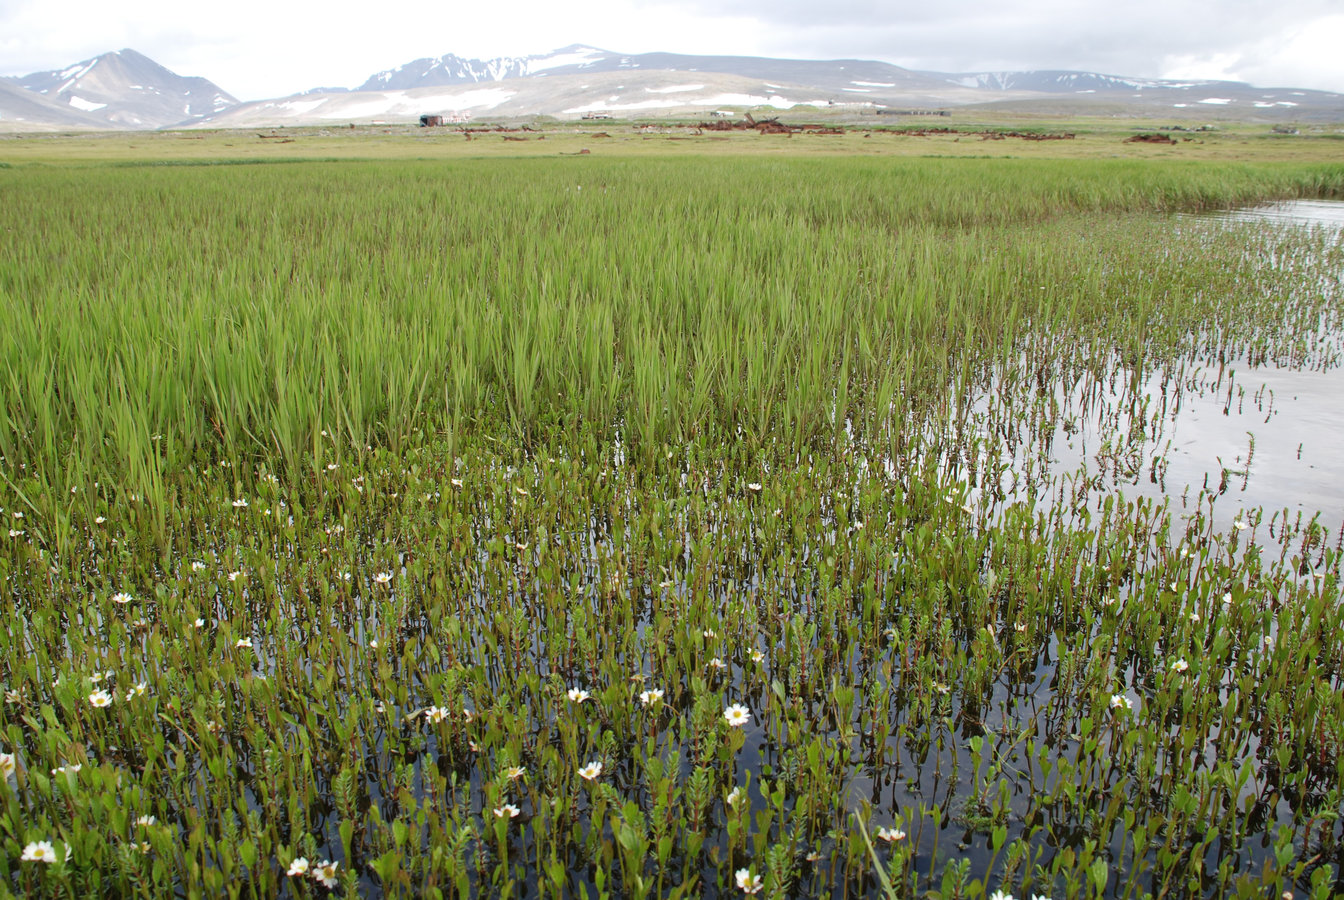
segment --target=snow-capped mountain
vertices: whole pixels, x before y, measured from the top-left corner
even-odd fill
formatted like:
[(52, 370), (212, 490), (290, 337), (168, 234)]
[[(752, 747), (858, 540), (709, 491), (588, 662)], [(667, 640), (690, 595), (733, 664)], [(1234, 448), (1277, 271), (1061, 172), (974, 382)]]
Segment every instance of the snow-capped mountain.
[(486, 60), (463, 58), (450, 53), (436, 59), (424, 58), (373, 75), (357, 89), (361, 91), (409, 89), (447, 85), (498, 81), (555, 71), (588, 69), (605, 61), (609, 55), (604, 51), (579, 45), (574, 45), (549, 54), (518, 57), (502, 57)]
[(1063, 111), (1059, 104), (1066, 100), (1114, 102), (1122, 101), (1131, 108), (1202, 109), (1225, 107), (1254, 115), (1269, 115), (1268, 110), (1316, 118), (1315, 110), (1323, 105), (1337, 117), (1344, 108), (1344, 96), (1318, 91), (1304, 91), (1287, 88), (1259, 88), (1244, 82), (1217, 80), (1146, 79), (1089, 72), (1058, 70), (1035, 70), (968, 73), (924, 73), (964, 87), (996, 92), (1028, 93), (1041, 99), (1040, 106), (1052, 105)]
[(287, 97), (241, 104), (205, 78), (182, 78), (131, 49), (105, 54), (67, 68), (0, 80), (0, 130), (37, 130), (57, 128), (255, 127), (358, 122), (415, 123), (421, 114), (444, 115), (447, 119), (610, 116), (621, 117), (702, 117), (746, 111), (824, 110), (850, 118), (881, 113), (963, 109), (1008, 110), (1021, 114), (1215, 117), (1283, 121), (1344, 121), (1344, 94), (1286, 88), (1258, 88), (1240, 82), (1148, 79), (1079, 71), (918, 72), (871, 59), (810, 60), (655, 53), (628, 55), (584, 45), (572, 45), (546, 54), (478, 60), (452, 55), (421, 59), (372, 75), (359, 88), (317, 88)]
[(121, 128), (155, 128), (192, 122), (217, 114), (237, 104), (236, 99), (205, 78), (180, 76), (134, 50), (123, 49), (89, 59), (63, 69), (34, 73), (11, 80), (27, 90), (63, 107), (90, 115), (94, 121)]
[(867, 84), (875, 87), (930, 90), (946, 88), (946, 77), (913, 72), (887, 63), (859, 60), (814, 61), (732, 56), (702, 56), (666, 53), (625, 55), (584, 45), (572, 45), (547, 54), (519, 57), (501, 57), (488, 60), (468, 59), (449, 54), (437, 59), (421, 59), (371, 76), (358, 90), (399, 90), (470, 83), (495, 82), (527, 77), (646, 71), (671, 71), (687, 73), (716, 73), (766, 81), (810, 85), (822, 90), (845, 91)]
[(1071, 93), (1112, 91), (1125, 92), (1148, 89), (1157, 90), (1208, 89), (1219, 85), (1249, 90), (1250, 85), (1238, 82), (1196, 80), (1145, 79), (1078, 71), (1058, 70), (1031, 70), (966, 73), (925, 73), (963, 86), (993, 90), (1024, 90), (1048, 93)]

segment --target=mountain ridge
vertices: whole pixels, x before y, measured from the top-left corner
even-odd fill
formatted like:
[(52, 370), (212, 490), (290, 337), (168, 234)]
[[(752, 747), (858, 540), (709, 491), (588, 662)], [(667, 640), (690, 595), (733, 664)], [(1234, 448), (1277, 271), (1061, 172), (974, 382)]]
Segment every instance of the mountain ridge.
[(417, 120), (421, 114), (441, 114), (458, 121), (474, 116), (578, 118), (584, 116), (703, 116), (748, 110), (824, 109), (852, 116), (913, 109), (993, 109), (1060, 114), (1241, 116), (1268, 121), (1344, 121), (1344, 94), (1288, 88), (1262, 88), (1236, 81), (1143, 78), (1076, 70), (989, 70), (948, 73), (906, 69), (890, 63), (857, 59), (814, 60), (665, 53), (623, 54), (574, 43), (548, 53), (481, 60), (449, 54), (421, 58), (370, 75), (358, 88), (318, 87), (285, 97), (241, 103), (205, 78), (180, 76), (128, 47), (63, 68), (0, 80), (0, 129), (234, 127)]
[(86, 59), (62, 69), (35, 72), (8, 80), (54, 104), (89, 114), (94, 121), (105, 122), (109, 127), (137, 129), (166, 127), (198, 121), (236, 105), (240, 102), (204, 77), (181, 76), (130, 47)]

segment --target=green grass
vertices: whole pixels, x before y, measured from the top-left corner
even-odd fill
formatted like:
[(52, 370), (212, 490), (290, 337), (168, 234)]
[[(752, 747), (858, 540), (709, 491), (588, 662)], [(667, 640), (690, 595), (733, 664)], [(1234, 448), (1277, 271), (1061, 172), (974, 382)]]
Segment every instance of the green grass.
[[(1224, 360), (1271, 360), (1307, 368), (1338, 364), (1340, 243), (1328, 236), (1213, 229), (1167, 215), (1273, 198), (1339, 196), (1344, 166), (1133, 161), (637, 156), (617, 158), (292, 161), (284, 165), (18, 165), (0, 172), (0, 503), (11, 534), (0, 546), (5, 588), (3, 744), (17, 768), (0, 792), (0, 891), (57, 896), (322, 895), (318, 881), (285, 875), (293, 858), (338, 860), (339, 891), (406, 896), (492, 894), (730, 895), (744, 867), (773, 895), (839, 892), (986, 896), (994, 888), (1075, 898), (1329, 892), (1341, 857), (1338, 812), (1344, 777), (1338, 546), (1320, 524), (1252, 513), (1247, 532), (1214, 528), (1211, 492), (1180, 508), (1125, 497), (1069, 502), (1041, 441), (1072, 415), (1101, 415), (1117, 459), (1155, 439), (1160, 423), (1124, 385), (1165, 373), (1178, 400), (1192, 368)], [(70, 859), (51, 865), (19, 859), (34, 840), (70, 843)], [(751, 709), (746, 728), (723, 717), (734, 702)], [(110, 682), (110, 707), (89, 699)]]

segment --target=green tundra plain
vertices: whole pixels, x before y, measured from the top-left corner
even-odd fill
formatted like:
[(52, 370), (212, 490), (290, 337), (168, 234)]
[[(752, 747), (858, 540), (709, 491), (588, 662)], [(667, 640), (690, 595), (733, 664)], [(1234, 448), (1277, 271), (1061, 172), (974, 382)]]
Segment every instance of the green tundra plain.
[[(771, 136), (604, 123), (605, 136), (567, 126), (514, 135), (389, 128), (0, 138), (0, 753), (0, 895), (68, 897), (785, 897), (1078, 898), (1330, 896), (1344, 886), (1344, 622), (1339, 521), (1271, 505), (1228, 513), (1219, 485), (1175, 486), (1160, 498), (1124, 488), (1161, 439), (1166, 411), (1204, 392), (1229, 392), (1228, 369), (1338, 370), (1344, 350), (1344, 244), (1338, 232), (1208, 222), (1193, 215), (1276, 200), (1344, 198), (1344, 145), (1336, 134), (1282, 136), (1230, 125), (1168, 145), (1132, 144), (1114, 123), (1033, 125), (1071, 139), (984, 138), (999, 122), (958, 133)], [(1060, 471), (1052, 442), (1086, 430), (1094, 440), (1084, 471)]]

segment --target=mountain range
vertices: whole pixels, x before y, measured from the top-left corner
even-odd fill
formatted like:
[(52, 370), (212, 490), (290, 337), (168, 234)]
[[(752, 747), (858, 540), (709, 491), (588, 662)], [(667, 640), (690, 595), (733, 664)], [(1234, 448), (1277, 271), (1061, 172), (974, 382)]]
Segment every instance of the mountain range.
[(839, 117), (964, 108), (1083, 115), (1134, 115), (1281, 121), (1344, 121), (1344, 94), (1313, 90), (1257, 87), (1234, 81), (1146, 79), (1077, 71), (927, 72), (869, 60), (807, 60), (656, 53), (625, 55), (583, 45), (572, 45), (547, 54), (479, 60), (452, 55), (419, 59), (372, 75), (357, 88), (317, 88), (283, 98), (242, 103), (206, 78), (180, 76), (132, 49), (110, 52), (59, 70), (0, 79), (0, 130), (131, 129), (202, 127), (254, 127), (365, 122), (415, 122), (421, 114), (440, 114), (453, 119), (551, 116), (556, 118), (694, 116), (757, 110), (824, 110)]

